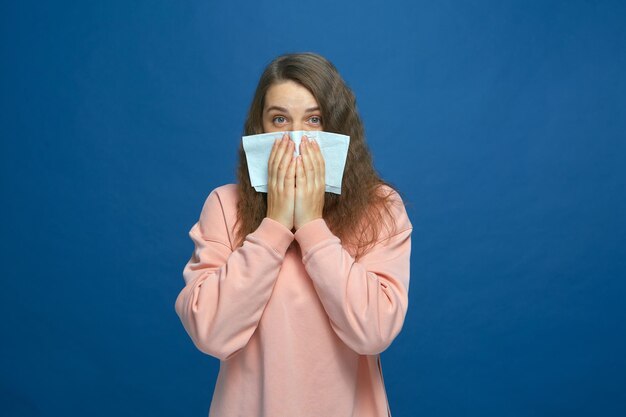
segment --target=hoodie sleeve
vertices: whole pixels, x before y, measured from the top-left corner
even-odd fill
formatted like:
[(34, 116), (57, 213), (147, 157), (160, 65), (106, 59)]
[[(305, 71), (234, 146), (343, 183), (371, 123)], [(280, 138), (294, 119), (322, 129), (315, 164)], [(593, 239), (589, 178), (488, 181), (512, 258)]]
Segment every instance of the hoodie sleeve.
[(342, 245), (340, 239), (333, 234), (323, 219), (316, 219), (306, 224), (295, 232), (295, 238), (301, 247), (303, 263), (330, 321), (331, 326), (340, 339), (355, 352), (364, 355), (375, 355), (385, 350), (401, 330), (408, 307), (408, 298), (412, 226), (402, 203), (401, 209), (393, 209), (399, 232), (380, 241), (357, 262)]
[(266, 217), (255, 231), (247, 236), (242, 246), (233, 251), (229, 240), (223, 204), (218, 193), (214, 189), (206, 199), (199, 220), (190, 228), (189, 235), (194, 244), (194, 250), (183, 270), (185, 286), (175, 300), (175, 310), (197, 349), (221, 360), (227, 360), (245, 346), (257, 327), (278, 275), (286, 252), (293, 239), (293, 233), (280, 223)]

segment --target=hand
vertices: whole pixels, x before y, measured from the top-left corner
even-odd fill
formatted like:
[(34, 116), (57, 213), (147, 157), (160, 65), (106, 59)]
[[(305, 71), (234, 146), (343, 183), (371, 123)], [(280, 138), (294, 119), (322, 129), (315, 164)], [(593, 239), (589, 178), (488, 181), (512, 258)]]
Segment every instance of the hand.
[(295, 194), (294, 225), (296, 230), (313, 219), (323, 218), (323, 211), (325, 196), (325, 163), (318, 144), (310, 141), (303, 135), (300, 145), (300, 154), (297, 159), (295, 180), (296, 184)]
[(267, 217), (279, 222), (292, 231), (294, 224), (295, 175), (296, 162), (294, 156), (295, 144), (290, 139), (288, 134), (284, 134), (282, 139), (276, 140), (271, 151), (268, 163), (268, 186), (267, 209)]

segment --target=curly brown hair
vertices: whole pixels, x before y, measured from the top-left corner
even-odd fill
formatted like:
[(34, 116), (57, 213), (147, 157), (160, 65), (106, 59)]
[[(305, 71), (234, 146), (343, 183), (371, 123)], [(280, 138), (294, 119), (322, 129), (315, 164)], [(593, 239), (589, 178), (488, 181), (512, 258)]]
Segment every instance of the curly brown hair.
[[(381, 179), (373, 166), (371, 154), (366, 144), (363, 125), (357, 110), (355, 96), (342, 78), (333, 64), (323, 57), (314, 53), (283, 54), (273, 60), (265, 69), (260, 78), (245, 122), (243, 136), (263, 133), (262, 116), (266, 92), (272, 84), (291, 80), (308, 89), (315, 98), (321, 110), (323, 130), (348, 135), (350, 139), (340, 195), (326, 192), (323, 213), (323, 217), (329, 228), (357, 258), (361, 256), (379, 240), (382, 224), (390, 230), (390, 225), (395, 229), (396, 223), (390, 209), (394, 192), (400, 193), (389, 183)], [(239, 153), (239, 165), (237, 171), (239, 200), (237, 207), (237, 218), (236, 247), (241, 246), (247, 235), (255, 230), (267, 214), (267, 193), (257, 192), (251, 185), (245, 152), (240, 142)], [(388, 238), (395, 233), (390, 231)]]

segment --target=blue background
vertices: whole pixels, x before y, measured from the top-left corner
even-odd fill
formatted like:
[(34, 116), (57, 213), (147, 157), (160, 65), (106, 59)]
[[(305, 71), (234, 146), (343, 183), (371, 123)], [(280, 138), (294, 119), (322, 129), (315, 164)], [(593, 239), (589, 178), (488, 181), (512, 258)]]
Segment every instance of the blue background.
[(313, 50), (332, 60), (356, 94), (377, 170), (404, 193), (414, 227), (409, 311), (402, 332), (381, 359), (393, 416), (626, 416), (626, 59), (626, 3), (617, 1), (475, 1), (331, 2), (233, 1), (228, 2), (118, 1), (85, 2), (24, 0), (0, 5), (2, 244), (0, 407), (3, 416), (205, 416), (220, 362), (194, 348), (174, 310), (174, 300), (183, 286), (182, 270), (194, 246), (186, 233), (198, 217), (206, 196), (216, 186), (235, 181), (237, 149), (247, 108), (262, 69), (276, 54)]

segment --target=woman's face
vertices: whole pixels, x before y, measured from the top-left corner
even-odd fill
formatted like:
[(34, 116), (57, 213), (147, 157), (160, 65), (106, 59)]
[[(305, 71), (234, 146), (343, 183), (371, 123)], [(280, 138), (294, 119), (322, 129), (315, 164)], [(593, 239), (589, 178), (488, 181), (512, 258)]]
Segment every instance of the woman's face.
[(263, 111), (263, 129), (264, 133), (272, 132), (306, 130), (304, 131), (322, 130), (322, 125), (321, 112), (318, 104), (314, 97), (309, 90), (294, 81), (290, 80), (272, 84), (269, 88), (266, 93)]

